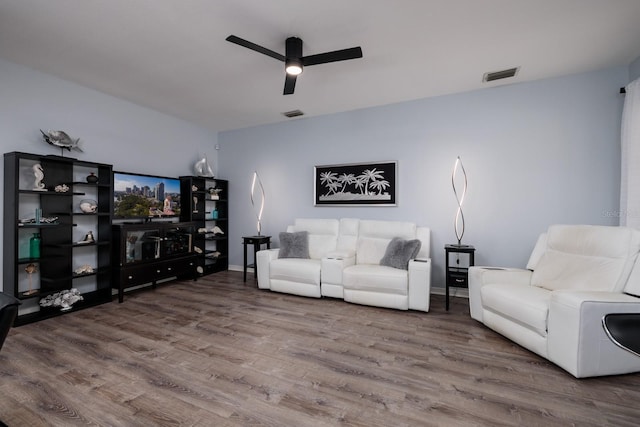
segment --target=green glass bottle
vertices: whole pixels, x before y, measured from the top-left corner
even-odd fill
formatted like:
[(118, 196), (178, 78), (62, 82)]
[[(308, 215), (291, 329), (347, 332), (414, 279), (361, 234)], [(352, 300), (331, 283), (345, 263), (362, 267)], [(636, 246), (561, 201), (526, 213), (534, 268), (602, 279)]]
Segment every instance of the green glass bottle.
[(30, 258), (35, 259), (39, 259), (40, 257), (40, 250), (41, 238), (39, 233), (34, 233), (30, 240), (29, 250), (30, 254)]

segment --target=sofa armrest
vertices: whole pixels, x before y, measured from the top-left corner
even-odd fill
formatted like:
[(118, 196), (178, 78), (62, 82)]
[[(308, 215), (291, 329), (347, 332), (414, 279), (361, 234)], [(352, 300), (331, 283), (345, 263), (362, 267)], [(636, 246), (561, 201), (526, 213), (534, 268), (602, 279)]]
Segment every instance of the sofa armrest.
[(502, 268), (478, 266), (469, 267), (468, 276), (469, 304), (471, 317), (483, 323), (483, 307), (481, 297), (481, 288), (486, 284), (500, 284), (529, 285), (531, 279), (532, 271), (523, 269), (513, 268)]
[(428, 312), (430, 304), (431, 270), (431, 259), (425, 258), (423, 259), (414, 259), (409, 261), (408, 268), (408, 301), (409, 309), (418, 310)]
[(279, 249), (272, 249), (262, 250), (258, 251), (256, 255), (257, 276), (258, 282), (258, 288), (263, 289), (270, 289), (270, 262), (273, 260), (278, 258)]
[(339, 285), (343, 285), (343, 270), (347, 267), (351, 266), (355, 264), (355, 256), (341, 256), (339, 257), (334, 255), (325, 257), (321, 260), (321, 282), (324, 284)]
[(583, 377), (621, 374), (638, 371), (640, 367), (640, 358), (614, 344), (606, 334), (602, 325), (602, 320), (605, 315), (611, 313), (640, 313), (640, 298), (621, 293), (559, 290), (552, 293), (549, 309), (547, 342), (549, 359), (578, 378)]

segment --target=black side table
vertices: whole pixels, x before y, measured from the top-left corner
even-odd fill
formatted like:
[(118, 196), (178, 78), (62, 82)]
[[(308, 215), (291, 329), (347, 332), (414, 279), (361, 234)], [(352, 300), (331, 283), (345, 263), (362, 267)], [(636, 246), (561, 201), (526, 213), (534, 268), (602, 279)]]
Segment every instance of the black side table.
[[(252, 266), (254, 269), (254, 277), (257, 281), (257, 253), (261, 248), (262, 245), (265, 244), (267, 249), (270, 249), (270, 243), (271, 236), (242, 236), (243, 241), (244, 253), (244, 270), (243, 281), (246, 282), (247, 268)], [(247, 263), (247, 245), (253, 245), (254, 251), (254, 263), (249, 265)]]
[[(474, 265), (474, 258), (475, 250), (474, 246), (469, 245), (445, 244), (446, 267), (445, 272), (446, 302), (446, 310), (449, 311), (449, 287), (468, 288), (468, 268)], [(468, 263), (460, 264), (460, 254), (468, 254), (465, 258), (468, 256)], [(451, 265), (450, 258), (451, 254), (455, 254), (455, 263)]]

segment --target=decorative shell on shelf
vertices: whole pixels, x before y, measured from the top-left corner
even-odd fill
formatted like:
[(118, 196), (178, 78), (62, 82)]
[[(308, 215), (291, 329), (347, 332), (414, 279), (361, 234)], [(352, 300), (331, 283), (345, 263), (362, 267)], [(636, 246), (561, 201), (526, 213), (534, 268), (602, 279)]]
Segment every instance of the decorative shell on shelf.
[(54, 191), (59, 193), (63, 193), (68, 192), (70, 188), (65, 184), (62, 184), (55, 186)]
[(72, 305), (78, 301), (83, 300), (83, 297), (80, 293), (77, 288), (73, 288), (69, 290), (64, 290), (47, 296), (39, 301), (39, 305), (43, 307), (60, 307), (62, 311), (65, 311), (71, 309)]
[(87, 264), (85, 264), (75, 269), (74, 272), (76, 275), (89, 274), (94, 272), (94, 268), (91, 266)]
[(94, 200), (88, 199), (84, 199), (80, 201), (80, 206), (79, 204), (80, 210), (84, 213), (96, 213), (97, 211), (97, 202)]

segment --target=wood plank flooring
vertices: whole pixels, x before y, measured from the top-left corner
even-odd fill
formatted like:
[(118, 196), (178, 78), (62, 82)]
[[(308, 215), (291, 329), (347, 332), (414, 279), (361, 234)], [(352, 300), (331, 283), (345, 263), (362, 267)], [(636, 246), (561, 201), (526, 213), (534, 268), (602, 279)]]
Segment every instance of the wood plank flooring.
[(640, 420), (640, 374), (577, 380), (554, 365), (489, 330), (469, 317), (467, 300), (455, 298), (449, 312), (444, 311), (444, 297), (432, 296), (431, 313), (407, 312), (354, 305), (339, 300), (306, 298), (258, 290), (252, 280), (243, 283), (240, 272), (223, 272), (203, 279), (159, 285), (157, 289), (127, 294), (123, 305), (115, 302), (13, 329), (0, 353), (0, 419), (10, 426), (318, 426), (542, 426), (554, 425), (603, 426), (636, 426)]

